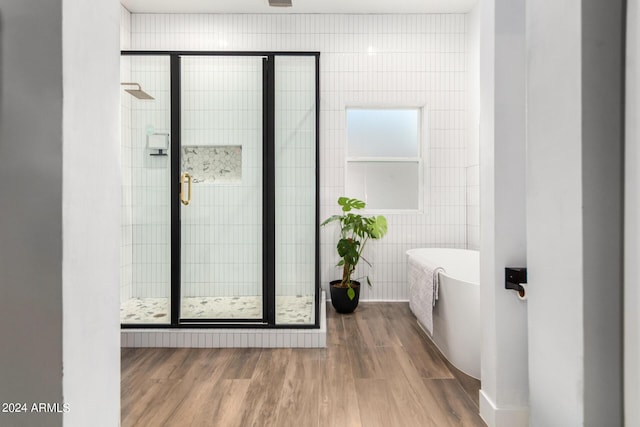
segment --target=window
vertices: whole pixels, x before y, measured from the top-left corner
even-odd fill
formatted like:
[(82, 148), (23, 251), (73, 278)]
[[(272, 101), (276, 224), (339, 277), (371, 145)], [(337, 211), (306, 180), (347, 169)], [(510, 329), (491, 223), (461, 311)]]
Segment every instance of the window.
[(347, 196), (358, 198), (366, 202), (368, 209), (389, 210), (420, 210), (421, 168), (421, 108), (370, 109), (356, 108), (347, 108), (347, 147), (346, 190)]

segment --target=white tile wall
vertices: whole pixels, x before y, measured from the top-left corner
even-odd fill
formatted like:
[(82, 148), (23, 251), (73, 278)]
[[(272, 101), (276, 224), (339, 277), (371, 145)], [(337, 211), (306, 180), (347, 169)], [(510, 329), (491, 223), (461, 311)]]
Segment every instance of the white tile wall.
[(154, 100), (139, 100), (129, 95), (131, 104), (131, 121), (132, 161), (131, 166), (132, 198), (131, 205), (133, 245), (132, 260), (132, 283), (133, 297), (169, 297), (170, 290), (170, 153), (166, 156), (150, 156), (154, 150), (147, 149), (147, 133), (170, 133), (170, 66), (168, 57), (145, 56), (128, 58), (131, 64), (131, 81), (141, 84), (143, 90), (155, 98)]
[(480, 99), (480, 49), (479, 42), (480, 24), (479, 7), (475, 6), (467, 15), (467, 46), (468, 64), (467, 68), (468, 76), (468, 121), (467, 154), (467, 244), (469, 249), (479, 250), (480, 246), (479, 179), (479, 163)]
[[(405, 250), (415, 247), (465, 247), (467, 242), (466, 185), (467, 92), (466, 16), (462, 14), (414, 15), (192, 15), (133, 14), (132, 19), (131, 48), (145, 50), (304, 50), (321, 52), (321, 142), (320, 152), (321, 174), (321, 218), (337, 213), (336, 199), (344, 193), (345, 142), (345, 106), (391, 106), (398, 105), (423, 106), (428, 110), (424, 183), (425, 211), (411, 214), (388, 214), (389, 232), (385, 239), (371, 244), (366, 255), (375, 265), (370, 275), (375, 287), (362, 289), (361, 298), (367, 300), (406, 300)], [(321, 280), (325, 284), (340, 275), (335, 266), (335, 230), (328, 229), (321, 232)]]
[(193, 199), (190, 205), (182, 208), (183, 264), (182, 274), (183, 296), (240, 296), (261, 295), (262, 291), (262, 84), (262, 57), (182, 57), (182, 146), (242, 146), (242, 178), (238, 184), (193, 183)]
[[(121, 142), (122, 194), (122, 212), (120, 264), (120, 301), (125, 301), (132, 297), (132, 266), (133, 256), (132, 215), (131, 206), (132, 202), (131, 181), (131, 164), (132, 160), (131, 137), (131, 96), (121, 88)], [(120, 37), (121, 49), (128, 49), (130, 45), (131, 29), (131, 15), (128, 10), (121, 6), (121, 22)], [(129, 58), (121, 58), (120, 68), (121, 81), (126, 82), (131, 79), (131, 64)]]
[(316, 154), (316, 143), (315, 56), (293, 57), (275, 57), (275, 172), (276, 204), (276, 295), (314, 295), (315, 281), (315, 256)]

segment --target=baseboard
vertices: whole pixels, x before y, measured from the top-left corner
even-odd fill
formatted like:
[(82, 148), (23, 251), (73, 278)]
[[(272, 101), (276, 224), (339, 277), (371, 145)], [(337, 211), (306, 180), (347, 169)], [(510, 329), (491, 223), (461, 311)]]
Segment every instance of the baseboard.
[(488, 427), (527, 427), (529, 424), (529, 407), (504, 407), (498, 408), (490, 398), (485, 394), (483, 390), (480, 390), (479, 402), (480, 416), (484, 420)]

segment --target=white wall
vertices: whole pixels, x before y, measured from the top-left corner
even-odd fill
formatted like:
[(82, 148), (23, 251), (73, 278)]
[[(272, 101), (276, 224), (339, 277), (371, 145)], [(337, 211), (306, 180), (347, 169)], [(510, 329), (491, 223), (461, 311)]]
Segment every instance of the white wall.
[[(0, 9), (0, 193), (0, 307), (0, 334), (2, 341), (0, 348), (0, 402), (38, 402), (63, 403), (62, 376), (62, 102), (62, 17), (60, 1), (6, 0)], [(61, 425), (62, 414), (11, 414), (0, 412), (0, 425), (44, 426)]]
[(621, 31), (622, 25), (621, 1), (602, 3), (573, 0), (560, 3), (527, 2), (528, 59), (527, 246), (529, 274), (529, 359), (531, 426), (621, 425), (622, 401), (621, 349), (622, 227), (621, 205), (622, 135)]
[(62, 34), (62, 86), (63, 116), (62, 233), (63, 241), (62, 300), (63, 360), (64, 370), (63, 383), (64, 399), (72, 409), (62, 417), (65, 426), (117, 426), (120, 418), (119, 272), (120, 200), (119, 142), (120, 133), (119, 102), (119, 4), (111, 0), (87, 2), (80, 0), (65, 0), (62, 4), (63, 29)]
[[(528, 260), (530, 289), (529, 306), (531, 326), (529, 332), (531, 422), (533, 426), (582, 425), (584, 421), (583, 361), (584, 357), (582, 268), (581, 167), (581, 135), (580, 26), (579, 1), (570, 1), (570, 6), (561, 11), (540, 2), (528, 4), (527, 13), (529, 73), (528, 77), (529, 119), (527, 160), (528, 174)], [(554, 64), (554, 72), (550, 74), (549, 63)]]
[(14, 414), (0, 413), (0, 424), (21, 426), (92, 425), (114, 426), (119, 424), (118, 240), (119, 187), (118, 164), (118, 3), (105, 0), (88, 4), (74, 0), (42, 2), (20, 0), (4, 2), (1, 11), (1, 66), (0, 188), (3, 199), (0, 229), (0, 269), (2, 276), (0, 307), (3, 343), (0, 355), (0, 400), (7, 402), (43, 403), (69, 405), (69, 412)]
[(637, 0), (629, 0), (627, 4), (628, 9), (627, 24), (626, 91), (625, 202), (625, 246), (624, 331), (624, 374), (625, 426), (640, 425), (640, 312), (638, 308), (640, 304), (640, 273), (637, 261), (640, 256), (640, 169), (640, 125), (637, 119), (640, 113), (640, 83), (638, 79), (640, 72), (640, 5)]
[[(466, 247), (466, 141), (467, 119), (466, 18), (463, 14), (429, 15), (164, 15), (132, 14), (132, 49), (149, 50), (304, 50), (321, 52), (321, 154), (321, 219), (337, 212), (336, 201), (344, 192), (345, 144), (345, 107), (349, 105), (422, 105), (427, 108), (428, 130), (426, 135), (424, 157), (426, 166), (424, 196), (427, 202), (423, 213), (387, 215), (390, 231), (383, 241), (371, 244), (369, 258), (376, 265), (371, 275), (375, 287), (362, 289), (361, 299), (407, 300), (404, 251), (410, 248), (430, 246)], [(326, 284), (337, 276), (334, 231), (326, 229), (321, 231), (321, 282)]]
[(525, 141), (526, 137), (525, 118), (525, 0), (482, 0), (480, 4), (481, 23), (480, 44), (480, 92), (481, 96), (480, 171), (481, 242), (480, 247), (481, 266), (482, 352), (480, 414), (489, 426), (507, 427), (526, 426), (528, 421), (527, 337), (527, 304), (519, 300), (514, 291), (504, 289), (504, 267), (526, 267), (525, 204)]

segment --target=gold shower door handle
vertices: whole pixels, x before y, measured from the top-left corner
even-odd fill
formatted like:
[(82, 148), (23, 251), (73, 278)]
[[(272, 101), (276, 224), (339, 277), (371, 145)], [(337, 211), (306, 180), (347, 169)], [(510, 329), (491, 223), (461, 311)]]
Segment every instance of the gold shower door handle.
[[(186, 206), (190, 204), (192, 197), (192, 176), (186, 172), (181, 175), (180, 180), (180, 199), (182, 204)], [(185, 198), (184, 186), (185, 180), (187, 183), (187, 198)]]

